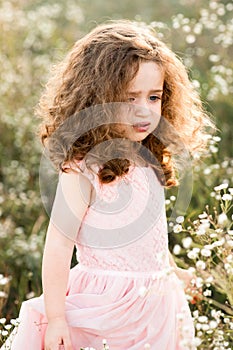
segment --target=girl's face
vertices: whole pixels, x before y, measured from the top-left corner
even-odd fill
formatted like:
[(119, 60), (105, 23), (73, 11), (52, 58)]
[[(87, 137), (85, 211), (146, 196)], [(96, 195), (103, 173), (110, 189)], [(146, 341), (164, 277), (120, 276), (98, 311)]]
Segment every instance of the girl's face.
[(161, 115), (161, 100), (163, 91), (164, 75), (162, 69), (154, 61), (145, 61), (140, 63), (139, 69), (135, 77), (130, 84), (127, 94), (129, 103), (133, 105), (132, 112), (125, 118), (126, 124), (123, 125), (124, 133), (126, 137), (133, 141), (141, 141), (154, 131), (158, 125)]

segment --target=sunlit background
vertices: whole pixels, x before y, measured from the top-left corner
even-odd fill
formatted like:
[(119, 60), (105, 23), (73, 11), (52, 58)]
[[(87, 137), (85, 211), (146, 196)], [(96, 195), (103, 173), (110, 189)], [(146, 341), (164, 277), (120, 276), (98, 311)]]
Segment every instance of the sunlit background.
[[(232, 128), (233, 88), (233, 1), (181, 0), (117, 0), (101, 1), (74, 0), (48, 1), (24, 0), (6, 1), (2, 0), (0, 4), (1, 45), (0, 58), (0, 89), (1, 93), (0, 110), (0, 133), (1, 137), (0, 152), (0, 301), (0, 339), (3, 339), (14, 326), (22, 300), (41, 294), (41, 276), (40, 269), (44, 238), (48, 222), (48, 218), (41, 202), (38, 179), (39, 175), (39, 165), (42, 148), (36, 133), (39, 122), (34, 115), (34, 109), (48, 77), (50, 67), (64, 57), (75, 41), (80, 38), (98, 24), (107, 20), (123, 18), (147, 23), (155, 28), (160, 38), (182, 58), (194, 85), (200, 93), (206, 109), (211, 113), (219, 129), (215, 136), (209, 138), (209, 155), (193, 169), (194, 173), (193, 196), (185, 217), (179, 216), (175, 222), (170, 224), (173, 230), (169, 235), (171, 250), (174, 254), (177, 262), (181, 267), (191, 267), (196, 270), (202, 290), (202, 297), (189, 298), (196, 327), (196, 339), (199, 349), (232, 349), (233, 327), (233, 239), (232, 222), (233, 134)], [(175, 190), (166, 192), (167, 214), (171, 211), (176, 198)]]

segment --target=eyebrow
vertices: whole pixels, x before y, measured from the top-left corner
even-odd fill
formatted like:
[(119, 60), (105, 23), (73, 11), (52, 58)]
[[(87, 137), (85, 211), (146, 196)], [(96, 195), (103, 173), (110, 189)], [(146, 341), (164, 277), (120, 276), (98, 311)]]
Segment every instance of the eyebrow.
[[(152, 89), (154, 90), (150, 90), (149, 93), (156, 93), (163, 92), (163, 89)], [(129, 91), (128, 94), (139, 95), (143, 92), (141, 91)]]

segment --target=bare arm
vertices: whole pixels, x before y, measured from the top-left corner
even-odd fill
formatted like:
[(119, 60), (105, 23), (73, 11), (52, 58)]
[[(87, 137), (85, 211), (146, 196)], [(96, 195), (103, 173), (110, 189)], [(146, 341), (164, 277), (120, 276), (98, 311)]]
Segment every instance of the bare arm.
[(169, 251), (169, 260), (170, 266), (174, 268), (174, 271), (179, 279), (183, 282), (184, 289), (187, 291), (191, 286), (191, 282), (195, 277), (195, 275), (191, 271), (178, 267), (174, 260), (174, 259), (171, 253)]
[(178, 268), (178, 266), (177, 266), (171, 253), (169, 251), (169, 260), (170, 266), (174, 268), (175, 272)]
[(91, 186), (88, 180), (81, 173), (62, 173), (60, 176), (47, 233), (43, 257), (42, 270), (42, 280), (45, 304), (45, 309), (48, 322), (48, 326), (45, 339), (45, 349), (53, 350), (58, 348), (58, 344), (63, 342), (66, 350), (72, 349), (70, 342), (69, 333), (65, 317), (65, 298), (69, 273), (71, 260), (74, 246), (74, 241), (90, 200)]

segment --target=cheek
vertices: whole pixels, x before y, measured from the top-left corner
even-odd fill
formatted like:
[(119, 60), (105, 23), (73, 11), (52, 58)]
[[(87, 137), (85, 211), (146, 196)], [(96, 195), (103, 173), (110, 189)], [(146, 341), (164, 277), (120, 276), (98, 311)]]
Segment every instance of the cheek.
[(159, 101), (155, 104), (154, 103), (154, 107), (153, 110), (159, 114), (160, 116), (162, 108), (162, 104), (161, 100)]
[(161, 109), (159, 113), (159, 111), (154, 111), (153, 120), (152, 125), (153, 123), (153, 128), (156, 128), (158, 125), (160, 121), (161, 117)]
[(156, 122), (160, 120), (162, 111), (162, 107), (161, 103), (158, 103), (154, 105), (152, 109), (151, 107), (151, 109), (153, 113), (153, 118), (155, 121)]

